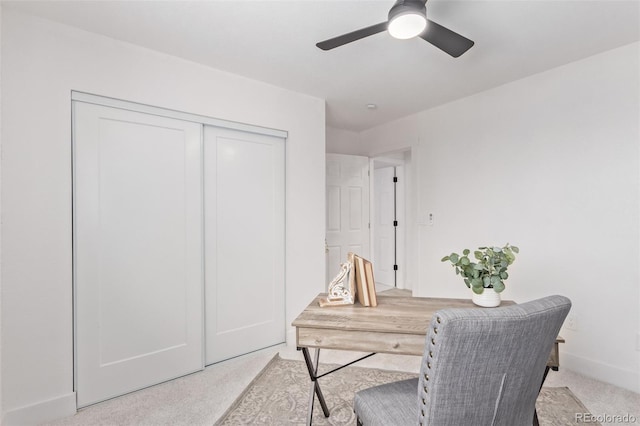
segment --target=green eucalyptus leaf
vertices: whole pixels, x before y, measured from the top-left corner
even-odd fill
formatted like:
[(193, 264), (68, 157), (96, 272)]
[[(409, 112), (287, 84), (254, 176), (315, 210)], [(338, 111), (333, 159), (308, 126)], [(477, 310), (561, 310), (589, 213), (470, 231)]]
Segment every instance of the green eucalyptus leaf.
[(473, 263), (468, 255), (472, 252), (468, 249), (464, 249), (461, 255), (454, 253), (444, 257), (440, 260), (443, 262), (450, 261), (457, 274), (462, 276), (466, 286), (472, 288), (474, 292), (480, 294), (485, 287), (492, 287), (498, 292), (504, 291), (505, 286), (503, 280), (505, 280), (510, 276), (507, 272), (508, 266), (512, 264), (515, 260), (515, 253), (519, 253), (519, 247), (511, 246), (507, 243), (502, 247), (491, 247), (487, 246), (479, 248), (473, 252), (474, 258), (478, 261)]
[(505, 287), (504, 283), (501, 281), (500, 281), (492, 286), (495, 292), (500, 293), (503, 291), (504, 291)]

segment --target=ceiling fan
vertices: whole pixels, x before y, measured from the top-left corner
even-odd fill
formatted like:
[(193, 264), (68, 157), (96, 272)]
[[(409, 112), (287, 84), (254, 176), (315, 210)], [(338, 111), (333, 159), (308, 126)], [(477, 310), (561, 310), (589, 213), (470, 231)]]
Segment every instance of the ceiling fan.
[(317, 43), (317, 47), (326, 51), (387, 30), (394, 38), (407, 39), (418, 36), (450, 55), (454, 57), (459, 57), (474, 45), (473, 41), (426, 18), (426, 0), (397, 0), (390, 10), (388, 16), (388, 21), (367, 27)]

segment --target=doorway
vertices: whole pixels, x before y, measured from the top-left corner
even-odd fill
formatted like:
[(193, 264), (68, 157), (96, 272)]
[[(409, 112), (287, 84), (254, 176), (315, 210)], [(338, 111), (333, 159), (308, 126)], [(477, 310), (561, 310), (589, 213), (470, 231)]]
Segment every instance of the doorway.
[(326, 159), (326, 239), (325, 243), (326, 255), (326, 284), (339, 270), (340, 264), (346, 260), (346, 253), (350, 251), (358, 254), (372, 261), (377, 292), (394, 288), (403, 289), (411, 289), (406, 259), (406, 231), (407, 227), (406, 206), (408, 198), (405, 194), (410, 190), (409, 180), (411, 163), (411, 150), (404, 150), (372, 158), (352, 155), (334, 154), (327, 154)]
[(406, 172), (406, 165), (410, 155), (409, 151), (393, 153), (371, 159), (372, 179), (371, 226), (374, 275), (379, 291), (392, 288), (406, 289), (405, 277), (406, 266), (405, 257), (405, 241), (406, 217), (405, 213)]

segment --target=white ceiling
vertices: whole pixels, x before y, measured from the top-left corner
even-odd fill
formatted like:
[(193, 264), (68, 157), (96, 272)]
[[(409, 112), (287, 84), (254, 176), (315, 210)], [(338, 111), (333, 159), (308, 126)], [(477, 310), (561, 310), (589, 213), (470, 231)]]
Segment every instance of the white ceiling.
[[(531, 0), (428, 0), (427, 13), (429, 18), (475, 41), (475, 46), (459, 58), (452, 58), (421, 39), (395, 40), (384, 32), (325, 53), (315, 46), (316, 42), (384, 21), (394, 0), (359, 1), (313, 0), (277, 1), (3, 1), (3, 6), (36, 15), (292, 90), (327, 99), (327, 126), (359, 131), (607, 50), (640, 40), (640, 1)], [(374, 111), (365, 108), (370, 102), (379, 105)]]

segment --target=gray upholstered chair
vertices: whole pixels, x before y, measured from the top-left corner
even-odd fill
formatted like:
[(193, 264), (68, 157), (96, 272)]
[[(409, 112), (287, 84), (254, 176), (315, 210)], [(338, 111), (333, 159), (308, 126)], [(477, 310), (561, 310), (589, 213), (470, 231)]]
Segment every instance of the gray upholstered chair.
[(476, 426), (493, 425), (516, 426), (534, 424), (535, 403), (540, 389), (547, 360), (561, 326), (571, 307), (570, 300), (562, 296), (551, 296), (522, 304), (495, 308), (447, 309), (439, 311), (433, 316), (426, 340), (420, 375), (418, 378), (386, 384), (356, 392), (354, 409), (360, 425), (395, 425)]

